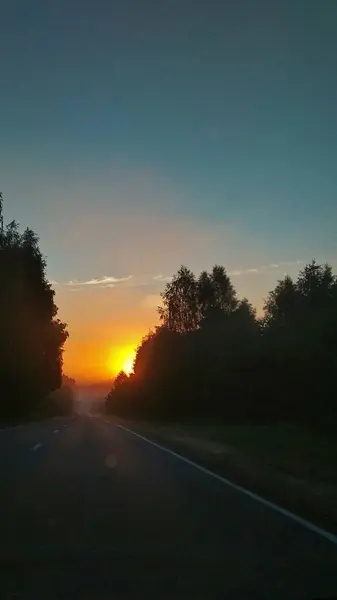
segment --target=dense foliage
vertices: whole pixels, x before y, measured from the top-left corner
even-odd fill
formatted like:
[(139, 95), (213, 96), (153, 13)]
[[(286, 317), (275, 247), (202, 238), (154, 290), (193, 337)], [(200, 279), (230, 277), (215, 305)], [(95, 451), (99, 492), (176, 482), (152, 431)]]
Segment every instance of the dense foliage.
[(134, 374), (129, 377), (124, 373), (119, 374), (106, 401), (106, 410), (124, 416), (155, 418), (214, 417), (232, 421), (246, 421), (297, 420), (311, 423), (330, 424), (337, 421), (337, 401), (335, 391), (335, 375), (337, 368), (337, 280), (328, 265), (319, 265), (314, 261), (300, 272), (296, 282), (286, 275), (269, 294), (264, 304), (264, 318), (257, 319), (255, 310), (246, 298), (240, 301), (224, 267), (215, 266), (211, 273), (202, 272), (198, 279), (187, 267), (181, 267), (162, 293), (163, 305), (159, 310), (161, 325), (145, 336), (138, 348), (134, 365)]
[(2, 197), (0, 196), (0, 276), (1, 280), (0, 295), (0, 375), (1, 387), (0, 420), (22, 418), (51, 411), (47, 404), (48, 394), (62, 385), (62, 358), (63, 346), (68, 336), (66, 325), (57, 318), (58, 309), (54, 302), (54, 292), (46, 277), (46, 263), (40, 251), (37, 236), (30, 228), (21, 233), (18, 225), (14, 220), (4, 228), (2, 214)]
[(45, 400), (43, 408), (43, 416), (66, 416), (72, 413), (74, 409), (74, 407), (76, 392), (75, 394), (76, 382), (72, 378), (62, 375), (61, 387), (51, 392)]

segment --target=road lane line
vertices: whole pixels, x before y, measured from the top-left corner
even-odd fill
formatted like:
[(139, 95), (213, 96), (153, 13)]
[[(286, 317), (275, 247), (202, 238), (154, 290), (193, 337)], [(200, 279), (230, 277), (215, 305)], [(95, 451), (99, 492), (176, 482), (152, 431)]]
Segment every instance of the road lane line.
[[(336, 545), (337, 545), (337, 536), (317, 526), (296, 514), (276, 504), (249, 490), (214, 472), (173, 451), (168, 448), (157, 443), (124, 426), (117, 424), (117, 427), (135, 436), (182, 461), (189, 465), (214, 478), (228, 486), (286, 517), (292, 520), (307, 529), (316, 533)], [(113, 424), (111, 420), (109, 424)]]
[(32, 449), (34, 451), (38, 450), (41, 446), (42, 448), (42, 444), (41, 443), (37, 443)]
[(56, 429), (55, 431), (54, 429), (54, 434), (58, 433), (60, 431)]

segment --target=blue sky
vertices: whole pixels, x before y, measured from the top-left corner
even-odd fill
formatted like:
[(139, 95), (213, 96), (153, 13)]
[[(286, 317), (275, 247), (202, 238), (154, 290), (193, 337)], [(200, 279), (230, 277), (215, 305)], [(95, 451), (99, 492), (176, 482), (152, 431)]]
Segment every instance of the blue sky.
[[(160, 290), (157, 275), (168, 276), (184, 262), (197, 271), (222, 262), (233, 275), (239, 291), (261, 307), (263, 297), (285, 271), (295, 274), (302, 263), (314, 257), (337, 266), (337, 35), (337, 5), (334, 1), (288, 0), (242, 0), (238, 1), (162, 0), (81, 0), (1, 0), (0, 5), (0, 84), (0, 185), (5, 197), (5, 217), (31, 226), (40, 234), (42, 250), (48, 257), (48, 275), (59, 282), (57, 291), (61, 312), (67, 318), (75, 340), (84, 338), (76, 314), (92, 305), (113, 330), (118, 314), (143, 326), (155, 318), (154, 301)], [(80, 294), (69, 294), (69, 281), (89, 281), (107, 277), (124, 278), (133, 277), (106, 289), (105, 296)], [(130, 305), (130, 315), (119, 311)], [(91, 326), (97, 330), (97, 317)]]

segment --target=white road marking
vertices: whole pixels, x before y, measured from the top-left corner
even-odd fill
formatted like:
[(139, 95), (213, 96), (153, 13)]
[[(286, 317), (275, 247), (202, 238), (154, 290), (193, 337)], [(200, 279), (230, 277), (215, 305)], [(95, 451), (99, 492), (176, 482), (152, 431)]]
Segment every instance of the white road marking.
[(307, 529), (314, 532), (337, 545), (337, 536), (317, 526), (296, 514), (291, 512), (272, 502), (271, 502), (264, 498), (218, 474), (167, 448), (143, 436), (136, 432), (121, 425), (117, 425), (117, 427), (135, 436), (182, 461), (208, 475), (214, 478), (228, 486), (275, 511), (292, 520)]
[(38, 450), (41, 446), (42, 448), (42, 444), (41, 443), (37, 443), (32, 449), (34, 451)]
[(63, 426), (64, 428), (68, 427), (68, 424), (64, 424)]
[(54, 434), (58, 433), (60, 431), (56, 429), (55, 431), (54, 429)]

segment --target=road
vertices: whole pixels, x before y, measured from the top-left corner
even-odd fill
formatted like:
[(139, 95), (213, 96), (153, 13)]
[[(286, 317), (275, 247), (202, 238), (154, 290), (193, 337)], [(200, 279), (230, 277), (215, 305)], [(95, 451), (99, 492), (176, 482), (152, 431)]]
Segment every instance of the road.
[(40, 600), (59, 598), (93, 600), (128, 598), (165, 599), (244, 599), (248, 598), (299, 599), (337, 596), (337, 545), (270, 508), (101, 417), (78, 416), (22, 425), (0, 431), (1, 503), (1, 598)]

